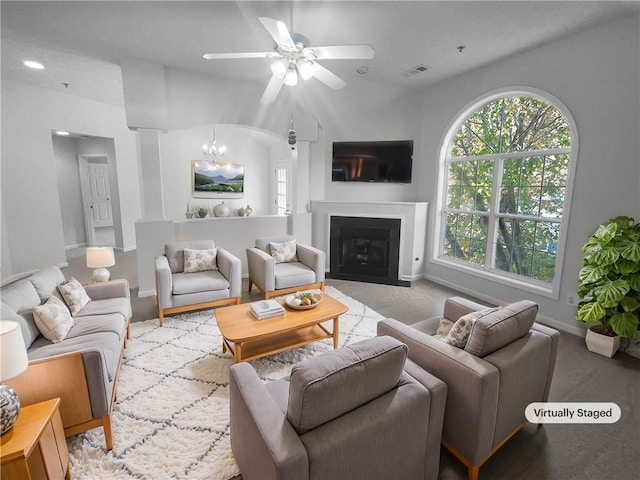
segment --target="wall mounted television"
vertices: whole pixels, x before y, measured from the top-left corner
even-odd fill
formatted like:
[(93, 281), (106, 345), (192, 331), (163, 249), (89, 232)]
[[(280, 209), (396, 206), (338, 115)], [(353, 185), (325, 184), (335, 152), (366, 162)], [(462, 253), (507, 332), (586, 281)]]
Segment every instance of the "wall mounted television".
[(396, 141), (370, 141), (348, 142), (333, 142), (332, 171), (332, 182), (370, 182), (393, 183), (412, 183), (413, 140), (398, 140)]

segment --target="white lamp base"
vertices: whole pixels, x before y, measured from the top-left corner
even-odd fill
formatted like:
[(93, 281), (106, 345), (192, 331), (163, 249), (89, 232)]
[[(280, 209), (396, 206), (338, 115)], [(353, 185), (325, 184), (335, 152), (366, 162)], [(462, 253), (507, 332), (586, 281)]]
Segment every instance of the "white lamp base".
[(98, 268), (93, 271), (93, 278), (92, 276), (93, 281), (99, 283), (108, 281), (110, 277), (110, 273), (108, 269), (104, 268)]

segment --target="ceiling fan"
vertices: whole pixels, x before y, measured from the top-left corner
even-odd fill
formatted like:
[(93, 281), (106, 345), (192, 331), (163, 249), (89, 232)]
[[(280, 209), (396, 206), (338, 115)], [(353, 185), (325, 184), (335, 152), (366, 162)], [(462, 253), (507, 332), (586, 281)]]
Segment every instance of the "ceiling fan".
[(314, 77), (335, 90), (343, 88), (346, 84), (342, 79), (318, 63), (317, 60), (334, 59), (372, 59), (375, 53), (373, 48), (368, 44), (311, 47), (307, 38), (299, 34), (290, 34), (285, 24), (281, 21), (266, 17), (259, 17), (259, 20), (275, 41), (276, 45), (273, 51), (265, 52), (223, 53), (207, 53), (202, 56), (207, 59), (270, 58), (274, 60), (271, 66), (272, 76), (261, 98), (261, 103), (266, 104), (272, 103), (277, 97), (283, 84), (292, 86), (297, 84), (298, 76), (305, 80)]

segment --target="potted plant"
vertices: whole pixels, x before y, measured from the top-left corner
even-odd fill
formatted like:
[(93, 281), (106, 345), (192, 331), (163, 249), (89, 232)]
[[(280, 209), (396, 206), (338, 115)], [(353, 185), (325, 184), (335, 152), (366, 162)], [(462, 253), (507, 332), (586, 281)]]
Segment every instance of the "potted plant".
[(599, 324), (588, 328), (586, 339), (588, 350), (612, 357), (620, 345), (620, 337), (630, 338), (635, 337), (639, 322), (640, 304), (640, 224), (635, 224), (634, 219), (626, 216), (618, 216), (599, 226), (589, 238), (583, 248), (585, 255), (579, 275), (578, 295), (581, 299), (576, 317), (580, 321)]

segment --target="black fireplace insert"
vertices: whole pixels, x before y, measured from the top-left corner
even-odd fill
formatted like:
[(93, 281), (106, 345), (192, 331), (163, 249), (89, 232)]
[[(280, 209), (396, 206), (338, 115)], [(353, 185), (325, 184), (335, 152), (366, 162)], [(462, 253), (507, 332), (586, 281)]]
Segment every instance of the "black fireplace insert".
[(353, 217), (345, 216), (331, 216), (330, 223), (330, 278), (361, 281), (394, 285), (410, 286), (410, 282), (398, 279), (401, 220), (392, 218)]

